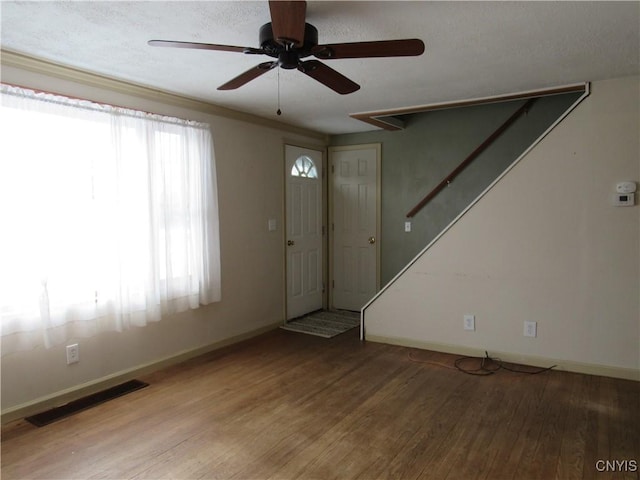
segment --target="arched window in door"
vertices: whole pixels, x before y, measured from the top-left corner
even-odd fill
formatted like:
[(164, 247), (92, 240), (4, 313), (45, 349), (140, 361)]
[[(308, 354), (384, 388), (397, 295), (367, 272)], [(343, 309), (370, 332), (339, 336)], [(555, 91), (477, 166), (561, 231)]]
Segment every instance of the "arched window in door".
[(300, 156), (295, 161), (291, 170), (291, 175), (295, 177), (312, 178), (318, 178), (317, 170), (315, 164), (311, 158), (307, 156)]

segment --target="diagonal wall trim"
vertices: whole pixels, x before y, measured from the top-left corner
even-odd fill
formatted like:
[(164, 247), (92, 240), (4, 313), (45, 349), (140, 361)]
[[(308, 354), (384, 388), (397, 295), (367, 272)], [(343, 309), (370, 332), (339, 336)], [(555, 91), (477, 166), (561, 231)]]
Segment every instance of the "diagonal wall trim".
[(209, 114), (269, 127), (315, 138), (328, 143), (328, 138), (326, 134), (298, 127), (273, 120), (230, 109), (196, 99), (125, 81), (58, 64), (45, 60), (6, 50), (0, 50), (0, 63), (4, 66), (14, 67), (29, 71), (83, 84), (88, 86), (101, 88), (146, 99), (160, 102)]
[(584, 91), (584, 93), (554, 122), (507, 168), (484, 190), (455, 218), (401, 270), (366, 304), (361, 308), (360, 340), (366, 340), (366, 329), (365, 318), (366, 310), (381, 296), (421, 257), (448, 231), (471, 209), (504, 177), (560, 123), (565, 118), (590, 94), (590, 84), (586, 81), (579, 90), (570, 90), (561, 93), (566, 93), (570, 91)]
[(349, 115), (353, 118), (383, 129), (393, 131), (401, 130), (405, 127), (402, 119), (397, 117), (404, 115), (428, 112), (429, 111), (463, 107), (516, 100), (521, 100), (546, 96), (576, 92), (586, 92), (588, 88), (585, 83), (579, 83), (565, 86), (546, 89), (525, 91), (516, 93), (446, 102), (385, 110), (356, 113)]

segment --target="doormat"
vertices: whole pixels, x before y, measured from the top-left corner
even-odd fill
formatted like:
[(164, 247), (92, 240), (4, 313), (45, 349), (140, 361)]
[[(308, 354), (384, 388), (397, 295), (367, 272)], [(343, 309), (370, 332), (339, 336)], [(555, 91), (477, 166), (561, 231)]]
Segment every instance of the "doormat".
[(281, 328), (286, 330), (329, 338), (339, 335), (360, 325), (360, 315), (358, 312), (344, 311), (317, 311), (302, 317), (290, 320), (284, 324)]
[(149, 384), (138, 380), (132, 380), (121, 384), (68, 403), (62, 406), (54, 408), (38, 414), (24, 418), (29, 422), (38, 427), (44, 426), (99, 404), (145, 387)]

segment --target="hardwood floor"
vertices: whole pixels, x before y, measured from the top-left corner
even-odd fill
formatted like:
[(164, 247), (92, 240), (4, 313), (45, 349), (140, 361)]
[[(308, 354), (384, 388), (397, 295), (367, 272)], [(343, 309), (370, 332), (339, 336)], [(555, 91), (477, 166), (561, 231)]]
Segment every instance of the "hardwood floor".
[[(141, 378), (151, 386), (38, 429), (22, 419), (2, 428), (2, 479), (95, 479), (292, 479), (363, 479), (386, 478), (409, 479), (505, 479), (640, 478), (640, 383), (557, 371), (531, 375), (502, 371), (486, 377), (467, 375), (453, 368), (455, 356), (373, 343), (359, 343), (357, 329), (330, 340), (279, 330)], [(608, 465), (598, 460), (616, 462), (617, 472), (598, 472)]]

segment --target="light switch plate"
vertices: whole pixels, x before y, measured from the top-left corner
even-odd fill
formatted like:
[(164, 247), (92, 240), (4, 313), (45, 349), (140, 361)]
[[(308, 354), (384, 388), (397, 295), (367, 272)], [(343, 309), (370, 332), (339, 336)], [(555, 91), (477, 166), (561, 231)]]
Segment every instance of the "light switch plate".
[(537, 335), (537, 322), (533, 321), (524, 321), (524, 330), (523, 335), (527, 337), (536, 337)]
[(464, 330), (475, 331), (475, 315), (464, 315)]

